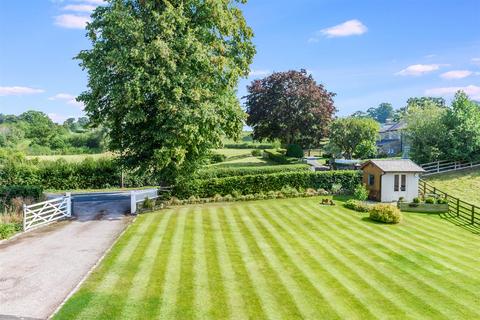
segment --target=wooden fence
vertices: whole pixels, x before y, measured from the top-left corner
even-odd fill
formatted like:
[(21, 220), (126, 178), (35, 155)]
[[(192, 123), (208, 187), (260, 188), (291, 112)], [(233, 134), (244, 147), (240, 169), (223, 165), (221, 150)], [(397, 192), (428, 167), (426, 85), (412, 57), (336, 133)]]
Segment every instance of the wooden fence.
[(449, 205), (449, 212), (453, 213), (457, 217), (467, 221), (471, 224), (480, 224), (480, 207), (474, 205), (452, 196), (444, 192), (439, 190), (435, 187), (429, 184), (425, 180), (420, 180), (419, 185), (420, 193), (427, 197), (430, 194), (434, 194), (443, 198), (447, 200)]
[(425, 176), (446, 172), (455, 171), (472, 168), (480, 166), (480, 160), (475, 161), (471, 162), (463, 161), (458, 161), (442, 160), (444, 161), (439, 161), (428, 163), (422, 164), (421, 167), (426, 171)]

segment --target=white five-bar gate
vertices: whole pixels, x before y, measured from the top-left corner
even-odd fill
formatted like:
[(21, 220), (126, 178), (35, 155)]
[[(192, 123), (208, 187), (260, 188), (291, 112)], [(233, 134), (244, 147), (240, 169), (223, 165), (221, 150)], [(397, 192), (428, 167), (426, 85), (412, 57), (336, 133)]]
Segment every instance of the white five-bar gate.
[(67, 218), (71, 217), (71, 196), (69, 192), (64, 196), (42, 202), (29, 205), (24, 205), (23, 208), (24, 213), (23, 218), (23, 230), (27, 231), (34, 228), (51, 223), (52, 222), (63, 218)]

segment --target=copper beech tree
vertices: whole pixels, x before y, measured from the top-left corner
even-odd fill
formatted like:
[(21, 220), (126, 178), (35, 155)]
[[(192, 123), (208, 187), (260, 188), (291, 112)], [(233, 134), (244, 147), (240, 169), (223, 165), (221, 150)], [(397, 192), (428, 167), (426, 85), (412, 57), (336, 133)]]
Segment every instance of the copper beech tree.
[(311, 75), (307, 74), (306, 70), (296, 71), (276, 72), (261, 80), (254, 80), (247, 88), (246, 104), (248, 116), (246, 123), (254, 129), (254, 139), (259, 140), (265, 139), (270, 140), (279, 139), (284, 145), (297, 144), (306, 149), (318, 146), (323, 138), (327, 137), (330, 124), (336, 111), (333, 99), (335, 94), (326, 90), (321, 84), (317, 84)]

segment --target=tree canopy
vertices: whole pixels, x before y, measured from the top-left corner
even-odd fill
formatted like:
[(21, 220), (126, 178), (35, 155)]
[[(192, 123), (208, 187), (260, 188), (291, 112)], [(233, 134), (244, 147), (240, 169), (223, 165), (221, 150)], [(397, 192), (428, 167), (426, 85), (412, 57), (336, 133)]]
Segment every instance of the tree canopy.
[(366, 113), (369, 116), (380, 123), (385, 123), (387, 119), (391, 119), (394, 115), (394, 109), (392, 105), (392, 104), (383, 102), (385, 103), (381, 103), (378, 107), (373, 107), (368, 109)]
[(284, 145), (297, 144), (305, 149), (320, 145), (320, 140), (326, 137), (331, 122), (336, 111), (333, 100), (335, 94), (326, 90), (323, 85), (317, 83), (304, 69), (299, 71), (276, 72), (263, 79), (253, 81), (247, 88), (246, 104), (248, 116), (247, 122), (254, 130), (254, 139), (259, 140), (266, 139), (270, 140), (279, 139)]
[(377, 152), (376, 148), (376, 144), (379, 128), (379, 123), (370, 118), (362, 118), (348, 117), (336, 119), (332, 124), (330, 131), (330, 137), (328, 149), (333, 153), (341, 155), (348, 159), (352, 159), (352, 157), (363, 159), (375, 156)]
[(245, 115), (236, 96), (236, 88), (239, 78), (248, 74), (255, 50), (251, 40), (253, 33), (247, 25), (239, 6), (245, 0), (203, 1), (192, 0), (176, 1), (108, 0), (105, 6), (99, 6), (92, 15), (92, 22), (87, 25), (87, 35), (93, 45), (91, 49), (81, 51), (77, 57), (88, 74), (88, 89), (77, 99), (84, 102), (86, 112), (94, 125), (103, 124), (108, 130), (111, 150), (119, 151), (124, 165), (161, 174), (162, 179), (172, 181), (178, 176), (180, 171), (194, 169), (211, 149), (220, 145), (222, 136), (233, 137), (239, 134), (244, 123)]

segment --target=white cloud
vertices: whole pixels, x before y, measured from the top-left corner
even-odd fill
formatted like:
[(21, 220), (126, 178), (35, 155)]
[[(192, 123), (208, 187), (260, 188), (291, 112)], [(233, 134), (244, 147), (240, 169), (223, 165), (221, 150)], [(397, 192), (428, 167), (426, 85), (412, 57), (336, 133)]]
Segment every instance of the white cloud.
[(76, 97), (73, 95), (66, 93), (59, 93), (49, 98), (49, 100), (65, 101), (67, 104), (78, 107), (82, 109), (84, 108), (84, 104), (81, 102), (76, 101)]
[(53, 122), (60, 124), (64, 122), (68, 117), (61, 115), (60, 115), (56, 113), (49, 113), (48, 116)]
[(76, 0), (76, 2), (82, 2), (91, 4), (100, 5), (104, 4), (105, 3), (104, 0)]
[(67, 14), (63, 14), (65, 15), (60, 15), (55, 17), (55, 25), (66, 28), (77, 29), (84, 29), (86, 25), (86, 23), (90, 21), (90, 17), (88, 16), (81, 15)]
[(443, 65), (435, 64), (414, 64), (416, 65), (411, 65), (404, 69), (396, 73), (395, 75), (408, 76), (418, 76), (438, 70)]
[(10, 96), (15, 95), (13, 96), (27, 95), (43, 93), (44, 91), (43, 89), (39, 89), (27, 87), (17, 86), (8, 86), (10, 87), (4, 86), (0, 86), (0, 96)]
[(460, 79), (468, 77), (475, 73), (471, 72), (473, 71), (465, 70), (454, 70), (443, 73), (439, 76), (442, 77), (442, 78), (450, 80), (455, 79)]
[(480, 99), (480, 86), (472, 85), (467, 85), (469, 86), (459, 87), (443, 87), (427, 89), (425, 92), (426, 95), (439, 96), (450, 96), (454, 94), (458, 91), (461, 90), (463, 91), (473, 99)]
[[(317, 38), (320, 34), (329, 38), (338, 37), (343, 37), (356, 35), (360, 35), (366, 33), (368, 29), (361, 21), (354, 19), (353, 20), (349, 20), (345, 22), (335, 26), (323, 29), (317, 32)], [(316, 38), (311, 38), (314, 39)]]
[(251, 70), (249, 74), (249, 77), (260, 77), (269, 75), (272, 72), (268, 70)]
[(85, 12), (92, 12), (96, 7), (95, 5), (81, 4), (77, 5), (66, 5), (65, 7), (61, 8), (66, 11)]
[(478, 58), (473, 58), (471, 59), (472, 63), (480, 65), (480, 57), (476, 57)]

